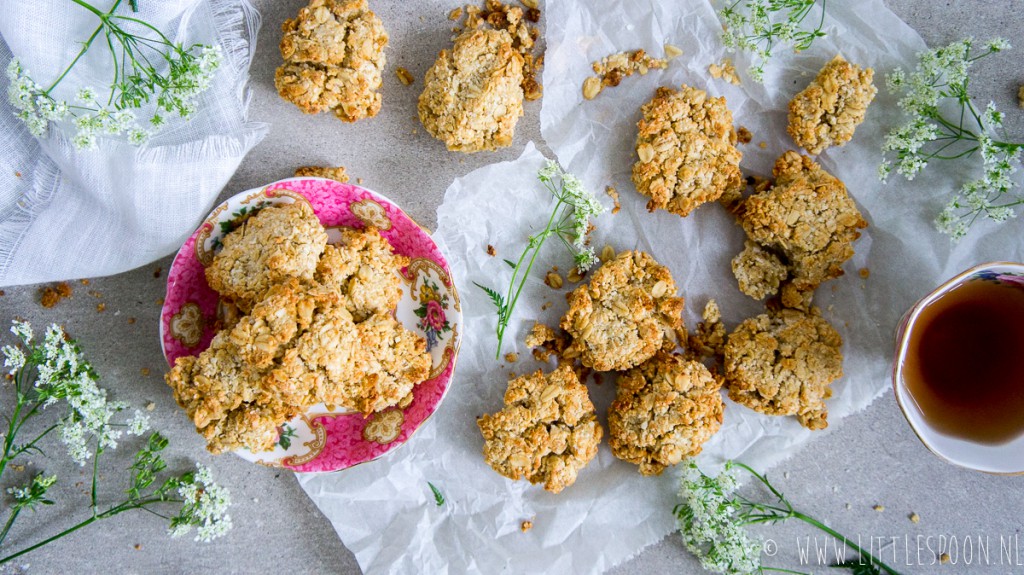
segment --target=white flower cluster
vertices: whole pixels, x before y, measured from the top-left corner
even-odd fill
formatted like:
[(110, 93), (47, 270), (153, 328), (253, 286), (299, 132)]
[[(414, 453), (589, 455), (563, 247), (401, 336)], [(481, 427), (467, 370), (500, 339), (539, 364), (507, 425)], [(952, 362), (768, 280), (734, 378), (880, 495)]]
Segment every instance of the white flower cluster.
[(197, 471), (191, 474), (190, 478), (180, 483), (177, 492), (184, 502), (180, 514), (173, 518), (170, 533), (176, 537), (188, 533), (193, 525), (197, 528), (196, 541), (208, 542), (227, 533), (232, 527), (231, 517), (227, 512), (230, 505), (230, 495), (227, 489), (215, 483), (209, 469), (197, 463)]
[(692, 460), (683, 469), (679, 495), (682, 501), (675, 509), (679, 528), (685, 545), (689, 551), (699, 558), (703, 567), (709, 571), (734, 575), (755, 573), (761, 568), (760, 555), (762, 546), (760, 542), (750, 538), (737, 515), (741, 505), (731, 497), (737, 486), (735, 468), (728, 462), (722, 473), (713, 478), (703, 474)]
[[(1024, 201), (1019, 199), (1004, 201), (1016, 185), (1011, 177), (1017, 168), (1023, 144), (994, 141), (989, 135), (1002, 126), (1003, 116), (991, 101), (982, 113), (975, 106), (968, 92), (970, 66), (976, 60), (1011, 47), (1005, 40), (996, 39), (985, 44), (982, 52), (972, 54), (973, 40), (969, 38), (921, 53), (915, 70), (909, 74), (898, 68), (887, 76), (887, 85), (891, 91), (905, 92), (897, 104), (910, 117), (905, 123), (895, 127), (886, 135), (882, 148), (883, 154), (894, 155), (894, 159), (885, 158), (879, 166), (879, 177), (884, 181), (894, 170), (910, 181), (934, 159), (956, 159), (980, 154), (983, 164), (983, 176), (964, 185), (936, 219), (936, 227), (956, 240), (964, 236), (972, 223), (982, 216), (1000, 222), (1016, 215), (1012, 208)], [(959, 107), (959, 114), (943, 115), (942, 110), (947, 103)]]
[[(26, 368), (30, 359), (37, 372), (34, 388), (44, 406), (50, 406), (63, 399), (68, 405), (68, 414), (61, 420), (60, 435), (72, 459), (82, 466), (92, 457), (91, 442), (95, 440), (98, 449), (115, 448), (122, 433), (111, 421), (114, 415), (127, 407), (127, 403), (108, 401), (106, 391), (97, 385), (98, 377), (75, 343), (69, 339), (62, 328), (54, 324), (48, 328), (41, 345), (33, 345), (34, 334), (28, 322), (14, 321), (11, 330), (29, 350), (28, 358), (22, 349), (11, 346), (4, 346), (5, 364), (14, 373)], [(129, 433), (140, 435), (148, 429), (148, 418), (138, 412), (128, 424)]]
[[(720, 10), (720, 14), (723, 28), (722, 37), (723, 44), (731, 51), (739, 50), (751, 53), (754, 62), (748, 70), (751, 78), (758, 82), (763, 82), (764, 63), (772, 56), (772, 49), (775, 43), (793, 44), (796, 50), (807, 49), (815, 38), (825, 35), (819, 29), (808, 31), (802, 29), (800, 25), (814, 3), (814, 0), (738, 0)], [(786, 18), (773, 23), (773, 16), (785, 11)]]
[[(202, 46), (198, 57), (176, 45), (167, 45), (173, 50), (164, 56), (170, 68), (166, 76), (149, 67), (112, 86), (107, 104), (100, 104), (96, 90), (90, 87), (78, 89), (74, 104), (57, 100), (50, 95), (55, 85), (46, 90), (33, 79), (17, 58), (11, 60), (7, 68), (7, 76), (9, 80), (8, 99), (12, 106), (18, 110), (18, 117), (35, 137), (45, 137), (50, 123), (69, 120), (76, 130), (72, 142), (78, 150), (94, 150), (101, 136), (124, 136), (132, 145), (143, 145), (153, 133), (167, 123), (161, 112), (175, 113), (185, 119), (195, 113), (195, 99), (210, 87), (216, 71), (221, 66), (222, 56), (220, 47)], [(146, 105), (152, 96), (156, 96), (157, 111), (149, 118), (149, 129), (140, 125), (134, 111)]]
[(598, 260), (593, 248), (588, 245), (587, 237), (590, 229), (590, 218), (598, 216), (606, 210), (593, 194), (584, 187), (582, 181), (574, 175), (564, 171), (558, 163), (549, 159), (545, 166), (538, 171), (538, 177), (560, 201), (566, 203), (571, 210), (572, 226), (572, 244), (576, 266), (581, 273), (591, 268)]

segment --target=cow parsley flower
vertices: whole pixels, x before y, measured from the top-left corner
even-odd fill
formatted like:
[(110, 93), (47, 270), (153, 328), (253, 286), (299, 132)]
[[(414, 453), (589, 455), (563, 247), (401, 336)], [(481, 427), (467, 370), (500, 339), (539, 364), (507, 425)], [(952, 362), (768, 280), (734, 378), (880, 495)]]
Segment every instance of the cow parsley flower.
[(193, 526), (197, 529), (196, 541), (208, 542), (225, 534), (232, 526), (231, 517), (227, 512), (230, 505), (230, 495), (228, 491), (214, 482), (211, 470), (197, 463), (197, 471), (185, 475), (178, 483), (177, 492), (183, 502), (181, 510), (178, 515), (172, 518), (170, 529), (171, 535), (177, 537), (190, 532)]
[(815, 4), (815, 0), (736, 0), (719, 11), (723, 30), (721, 39), (726, 48), (732, 51), (745, 51), (752, 55), (753, 63), (748, 71), (752, 79), (759, 83), (763, 81), (764, 67), (777, 45), (791, 45), (795, 51), (805, 50), (818, 38), (826, 36), (823, 30), (826, 0), (821, 0), (821, 18), (814, 30), (805, 30), (801, 26)]
[[(195, 99), (210, 87), (223, 59), (220, 47), (197, 44), (188, 47), (173, 42), (146, 23), (131, 15), (123, 15), (117, 11), (122, 2), (118, 0), (104, 13), (82, 0), (76, 0), (76, 4), (101, 16), (99, 25), (88, 41), (83, 42), (79, 53), (52, 84), (44, 88), (15, 57), (6, 68), (9, 81), (8, 100), (18, 112), (17, 116), (34, 136), (46, 137), (50, 125), (68, 120), (75, 130), (71, 143), (80, 150), (96, 149), (100, 137), (123, 137), (132, 145), (143, 145), (151, 134), (139, 125), (133, 111), (154, 103), (158, 109), (187, 118), (196, 111)], [(97, 38), (104, 40), (96, 43), (109, 49), (119, 66), (105, 96), (89, 85), (75, 90), (74, 105), (57, 99), (53, 92), (67, 74), (92, 47)], [(156, 113), (149, 124), (155, 129), (163, 125), (163, 117)]]
[[(98, 386), (98, 376), (73, 340), (58, 325), (50, 325), (41, 341), (35, 341), (31, 326), (27, 322), (15, 321), (10, 329), (20, 342), (0, 348), (13, 375), (10, 385), (0, 387), (0, 393), (11, 389), (14, 401), (0, 401), (9, 410), (2, 415), (8, 432), (0, 435), (0, 481), (9, 485), (9, 477), (4, 475), (9, 463), (28, 454), (45, 455), (43, 440), (53, 432), (57, 432), (73, 461), (83, 464), (91, 460), (92, 480), (88, 517), (51, 537), (42, 536), (40, 542), (27, 544), (18, 552), (4, 546), (5, 538), (21, 513), (38, 505), (53, 505), (45, 495), (57, 480), (56, 476), (39, 473), (25, 485), (7, 488), (13, 504), (0, 508), (0, 565), (21, 556), (86, 526), (130, 510), (144, 509), (158, 515), (172, 518), (172, 526), (197, 527), (197, 540), (208, 541), (225, 533), (232, 526), (227, 510), (231, 500), (226, 489), (214, 483), (209, 470), (203, 467), (177, 476), (166, 475), (167, 465), (159, 455), (169, 442), (158, 433), (151, 434), (145, 446), (137, 452), (130, 473), (124, 501), (101, 506), (98, 484), (102, 478), (100, 460), (106, 450), (114, 449), (124, 430), (133, 435), (142, 435), (149, 427), (149, 417), (138, 411), (124, 423), (115, 422), (115, 416), (127, 407), (125, 403), (108, 400), (106, 391)], [(41, 418), (60, 411), (53, 425), (24, 426), (29, 419)], [(29, 440), (17, 437), (21, 433), (39, 433), (31, 429), (45, 426), (45, 430)], [(177, 513), (152, 509), (177, 506)]]
[[(979, 52), (972, 39), (967, 38), (936, 49), (921, 53), (914, 71), (895, 70), (887, 76), (887, 85), (891, 91), (903, 93), (897, 104), (909, 118), (903, 123), (891, 129), (884, 139), (882, 150), (885, 155), (879, 169), (879, 177), (884, 181), (893, 170), (910, 181), (934, 160), (963, 160), (981, 156), (982, 177), (965, 182), (935, 220), (936, 228), (956, 240), (961, 239), (978, 219), (989, 219), (999, 223), (1016, 215), (1014, 208), (1024, 201), (1014, 190), (1017, 185), (1012, 177), (1018, 167), (1024, 143), (997, 141), (991, 135), (1002, 126), (1004, 116), (991, 101), (982, 111), (977, 108), (968, 91), (970, 66), (977, 60), (1010, 48), (1009, 43), (997, 38), (986, 43)], [(942, 111), (950, 107), (960, 110), (948, 115)]]
[(496, 331), (498, 346), (496, 357), (500, 357), (504, 333), (540, 249), (549, 237), (557, 237), (564, 247), (572, 254), (578, 271), (584, 273), (597, 262), (597, 258), (589, 243), (589, 234), (592, 229), (590, 220), (604, 212), (605, 208), (590, 191), (586, 189), (578, 177), (563, 170), (557, 162), (549, 160), (537, 172), (538, 179), (556, 200), (543, 230), (528, 237), (528, 242), (517, 262), (505, 260), (513, 270), (509, 286), (504, 295), (490, 288), (477, 284), (488, 296), (497, 309), (497, 322)]

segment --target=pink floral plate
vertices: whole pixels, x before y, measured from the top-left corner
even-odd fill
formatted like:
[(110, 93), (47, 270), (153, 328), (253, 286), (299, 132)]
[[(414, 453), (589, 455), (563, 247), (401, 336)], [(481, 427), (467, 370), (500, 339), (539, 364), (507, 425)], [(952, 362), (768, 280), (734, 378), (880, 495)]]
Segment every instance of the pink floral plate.
[(428, 379), (414, 388), (412, 403), (404, 407), (394, 407), (368, 416), (320, 404), (281, 426), (274, 450), (263, 452), (235, 451), (248, 461), (305, 472), (337, 471), (378, 458), (405, 443), (439, 406), (450, 384), (461, 340), (462, 318), (459, 298), (446, 261), (429, 234), (387, 198), (361, 187), (320, 178), (291, 178), (233, 196), (215, 209), (180, 249), (169, 271), (167, 293), (161, 314), (160, 335), (164, 355), (171, 366), (178, 357), (198, 354), (208, 347), (218, 327), (219, 296), (206, 283), (204, 269), (220, 246), (221, 237), (262, 207), (273, 203), (308, 202), (327, 230), (331, 242), (341, 237), (337, 227), (376, 226), (398, 254), (410, 257), (410, 264), (399, 272), (405, 288), (395, 316), (405, 327), (425, 337), (433, 364)]

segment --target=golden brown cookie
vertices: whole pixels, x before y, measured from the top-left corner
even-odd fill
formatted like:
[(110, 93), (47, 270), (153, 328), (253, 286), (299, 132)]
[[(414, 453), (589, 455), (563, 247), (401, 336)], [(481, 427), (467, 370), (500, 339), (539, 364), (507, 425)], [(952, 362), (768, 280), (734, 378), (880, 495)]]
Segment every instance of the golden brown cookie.
[(248, 312), (273, 284), (290, 279), (312, 280), (317, 264), (327, 242), (327, 235), (310, 205), (302, 200), (287, 204), (274, 204), (263, 208), (222, 239), (223, 247), (205, 271), (208, 284), (222, 296), (231, 299), (241, 310)]
[(381, 95), (378, 91), (382, 84), (382, 74), (386, 61), (383, 49), (387, 45), (388, 36), (380, 20), (368, 7), (366, 0), (311, 0), (310, 4), (299, 11), (298, 16), (283, 23), (280, 51), (285, 63), (276, 70), (275, 85), (281, 97), (292, 102), (305, 113), (313, 114), (328, 110), (347, 123), (376, 115), (381, 106)]
[(831, 145), (840, 146), (852, 139), (856, 127), (864, 120), (867, 109), (877, 92), (872, 82), (874, 72), (871, 68), (863, 69), (846, 61), (840, 54), (821, 69), (816, 78), (802, 91), (794, 96), (789, 105), (789, 122), (787, 130), (796, 143), (812, 154), (819, 154)]
[(736, 147), (737, 137), (731, 114), (723, 97), (710, 97), (702, 90), (685, 85), (678, 91), (663, 87), (658, 88), (653, 99), (642, 106), (635, 148), (639, 159), (633, 166), (632, 180), (640, 193), (651, 198), (647, 205), (648, 210), (664, 209), (684, 217), (703, 203), (714, 201), (727, 192), (742, 190), (743, 182), (739, 166), (741, 153)]
[(379, 312), (356, 325), (358, 346), (354, 356), (354, 374), (349, 383), (348, 397), (337, 403), (365, 414), (381, 410), (397, 404), (412, 391), (413, 387), (428, 378), (431, 366), (431, 356), (426, 350), (426, 342), (423, 337), (406, 329), (388, 312)]
[(431, 135), (444, 142), (448, 150), (467, 152), (490, 150), (511, 145), (516, 124), (523, 113), (523, 57), (512, 47), (512, 38), (506, 31), (489, 29), (466, 30), (456, 39), (452, 50), (442, 50), (434, 64), (427, 72), (424, 81), (425, 87), (419, 98), (418, 111), (421, 122)]
[(833, 395), (830, 384), (843, 375), (841, 346), (842, 338), (826, 320), (816, 314), (792, 309), (783, 309), (774, 313), (763, 314), (744, 321), (728, 336), (724, 357), (726, 385), (731, 399), (754, 410), (771, 415), (796, 415), (802, 425), (813, 430), (827, 428), (827, 408), (824, 401)]
[(773, 172), (776, 179), (772, 187), (747, 199), (739, 209), (739, 220), (749, 239), (767, 249), (782, 255), (789, 270), (789, 279), (782, 285), (782, 304), (788, 307), (808, 308), (814, 290), (823, 282), (843, 275), (842, 264), (854, 255), (853, 243), (867, 225), (842, 182), (808, 157), (790, 150), (776, 161)]
[(731, 266), (733, 273), (737, 280), (740, 291), (754, 299), (761, 300), (774, 295), (778, 292), (780, 284), (788, 278), (788, 270), (786, 266), (776, 255), (750, 240), (746, 240), (744, 250), (732, 259)]
[(381, 236), (375, 227), (369, 226), (363, 229), (343, 229), (339, 245), (327, 246), (317, 266), (316, 277), (319, 282), (337, 291), (358, 323), (375, 313), (393, 310), (402, 296), (401, 281), (398, 271), (410, 263), (407, 257), (395, 254), (389, 242)]
[(721, 425), (724, 409), (722, 398), (719, 391), (723, 382), (711, 374), (705, 366), (696, 361), (685, 360), (682, 356), (659, 352), (651, 359), (621, 375), (617, 383), (617, 395), (608, 411), (609, 441), (613, 454), (620, 459), (639, 465), (639, 472), (644, 475), (659, 475), (666, 467), (677, 464), (684, 458), (699, 455), (703, 443), (716, 433)]
[(504, 408), (497, 413), (484, 415), (477, 422), (485, 441), (483, 451), (485, 461), (498, 473), (513, 480), (524, 478), (535, 484), (543, 483), (546, 490), (557, 493), (574, 483), (580, 470), (595, 457), (603, 431), (596, 417), (595, 410), (584, 385), (580, 383), (570, 366), (564, 364), (546, 376), (540, 371), (510, 380), (504, 399)]
[(677, 287), (668, 269), (658, 263), (646, 253), (629, 251), (621, 253), (594, 272), (589, 283), (578, 287), (568, 295), (569, 310), (561, 321), (561, 327), (574, 338), (566, 352), (567, 357), (578, 356), (583, 364), (598, 371), (625, 370), (646, 361), (660, 349), (672, 350), (677, 344), (677, 331), (682, 329), (681, 313), (685, 299), (677, 296)]

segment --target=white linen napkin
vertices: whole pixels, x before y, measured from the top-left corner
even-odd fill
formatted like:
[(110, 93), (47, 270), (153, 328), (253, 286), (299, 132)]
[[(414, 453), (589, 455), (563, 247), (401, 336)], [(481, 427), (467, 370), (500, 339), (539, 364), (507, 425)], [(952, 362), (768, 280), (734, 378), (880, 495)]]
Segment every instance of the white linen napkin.
[[(258, 12), (245, 0), (165, 0), (141, 2), (137, 17), (155, 25), (171, 39), (187, 46), (196, 43), (221, 46), (223, 59), (210, 88), (197, 99), (197, 111), (189, 121), (168, 116), (169, 124), (142, 148), (121, 141), (101, 138), (94, 151), (77, 151), (70, 141), (75, 134), (52, 128), (42, 139), (31, 136), (6, 98), (9, 80), (0, 76), (0, 286), (117, 274), (175, 252), (205, 215), (248, 151), (266, 135), (266, 125), (246, 120), (249, 95), (246, 85), (260, 21)], [(65, 0), (0, 3), (0, 68), (6, 69), (13, 54), (39, 83), (53, 82), (73, 58), (98, 21), (91, 13)], [(57, 98), (71, 101), (77, 88), (110, 86), (111, 77), (107, 47), (96, 45), (58, 86)], [(111, 0), (93, 2), (101, 10), (110, 8)]]

